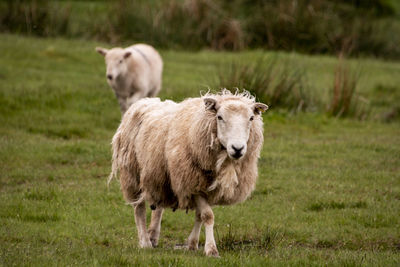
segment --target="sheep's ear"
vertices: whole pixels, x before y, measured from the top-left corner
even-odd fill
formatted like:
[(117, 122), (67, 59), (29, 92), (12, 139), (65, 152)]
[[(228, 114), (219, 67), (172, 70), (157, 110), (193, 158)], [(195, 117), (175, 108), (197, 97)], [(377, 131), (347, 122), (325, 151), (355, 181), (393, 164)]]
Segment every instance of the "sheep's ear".
[(131, 54), (131, 52), (125, 52), (123, 58), (124, 56), (124, 59), (128, 58)]
[(258, 102), (254, 104), (253, 107), (254, 113), (258, 115), (262, 113), (263, 112), (265, 112), (268, 108), (268, 106), (262, 103), (258, 103)]
[(100, 54), (104, 56), (107, 54), (108, 51), (109, 50), (101, 47), (96, 47), (95, 50)]
[(218, 104), (216, 99), (212, 98), (203, 98), (203, 99), (205, 106), (206, 110), (208, 110), (216, 112), (219, 108), (219, 104)]

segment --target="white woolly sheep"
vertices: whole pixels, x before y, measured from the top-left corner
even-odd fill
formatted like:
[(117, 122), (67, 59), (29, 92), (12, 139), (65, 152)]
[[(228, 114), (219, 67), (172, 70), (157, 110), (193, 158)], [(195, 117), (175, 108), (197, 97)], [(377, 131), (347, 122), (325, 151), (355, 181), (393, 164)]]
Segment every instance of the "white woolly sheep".
[(114, 91), (119, 103), (122, 115), (124, 114), (130, 105), (142, 98), (147, 97), (153, 97), (157, 95), (161, 88), (163, 63), (160, 55), (153, 47), (145, 44), (138, 44), (125, 48), (113, 48), (109, 50), (101, 47), (96, 47), (96, 51), (105, 57), (106, 67), (106, 73), (107, 81)]
[[(263, 142), (263, 123), (260, 114), (268, 108), (265, 104), (259, 103), (247, 92), (233, 94), (226, 89), (218, 94), (208, 94), (200, 98), (188, 99), (178, 104), (168, 100), (163, 102), (156, 98), (148, 98), (138, 101), (126, 112), (118, 129), (112, 140), (112, 170), (109, 181), (119, 172), (121, 187), (125, 200), (133, 205), (140, 247), (154, 247), (158, 245), (163, 209), (169, 207), (173, 209), (195, 209), (196, 213), (194, 227), (188, 239), (188, 249), (197, 250), (201, 226), (204, 222), (206, 234), (205, 251), (206, 256), (219, 256), (213, 234), (214, 217), (211, 205), (228, 205), (244, 201), (254, 189), (257, 176), (257, 162)], [(149, 203), (153, 211), (148, 233), (146, 229), (145, 202)]]

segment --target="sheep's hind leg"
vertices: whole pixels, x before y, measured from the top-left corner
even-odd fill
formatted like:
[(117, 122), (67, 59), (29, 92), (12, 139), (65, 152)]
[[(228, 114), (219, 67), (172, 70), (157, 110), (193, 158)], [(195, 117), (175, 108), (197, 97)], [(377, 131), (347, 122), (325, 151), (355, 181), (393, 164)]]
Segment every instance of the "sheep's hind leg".
[(199, 239), (202, 223), (201, 216), (201, 212), (199, 208), (197, 206), (196, 210), (195, 219), (195, 223), (191, 233), (188, 238), (188, 249), (191, 250), (196, 250), (198, 249), (198, 245)]
[(153, 247), (156, 247), (158, 244), (160, 234), (161, 226), (161, 222), (164, 208), (157, 208), (156, 209), (152, 211), (151, 220), (148, 232), (149, 237)]
[(151, 248), (152, 246), (149, 236), (146, 230), (146, 209), (145, 202), (143, 201), (135, 206), (134, 208), (135, 220), (138, 232), (139, 244), (140, 248)]
[(200, 196), (196, 196), (195, 201), (196, 201), (197, 209), (199, 209), (200, 213), (200, 217), (205, 226), (205, 233), (206, 237), (205, 246), (205, 254), (208, 256), (219, 257), (219, 254), (216, 245), (213, 232), (214, 220), (214, 215), (212, 210), (210, 206), (204, 198)]

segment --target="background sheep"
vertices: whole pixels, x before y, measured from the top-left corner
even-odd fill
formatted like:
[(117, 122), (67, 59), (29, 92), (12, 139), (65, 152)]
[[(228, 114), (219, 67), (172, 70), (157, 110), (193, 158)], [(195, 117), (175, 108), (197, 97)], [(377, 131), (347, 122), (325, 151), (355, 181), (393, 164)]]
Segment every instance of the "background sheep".
[[(140, 246), (145, 247), (157, 246), (163, 209), (167, 207), (196, 210), (195, 225), (188, 239), (188, 249), (197, 249), (201, 226), (204, 222), (206, 234), (205, 253), (209, 256), (219, 256), (213, 234), (214, 217), (211, 205), (226, 205), (244, 201), (254, 189), (257, 176), (257, 162), (263, 142), (263, 126), (260, 114), (268, 108), (265, 104), (257, 103), (247, 92), (234, 94), (225, 90), (216, 95), (209, 94), (200, 98), (188, 99), (179, 104), (169, 101), (162, 102), (157, 98), (140, 100), (126, 112), (112, 142), (113, 156), (111, 179), (119, 172), (122, 191), (126, 200), (134, 206)], [(153, 209), (149, 232), (146, 231), (145, 206), (147, 200)]]
[(106, 75), (108, 84), (112, 87), (118, 100), (123, 115), (130, 105), (134, 103), (138, 100), (145, 97), (153, 97), (157, 95), (161, 88), (163, 63), (160, 55), (153, 47), (145, 44), (137, 44), (126, 48), (114, 48), (109, 50), (101, 47), (96, 47), (96, 51), (105, 57), (106, 67)]

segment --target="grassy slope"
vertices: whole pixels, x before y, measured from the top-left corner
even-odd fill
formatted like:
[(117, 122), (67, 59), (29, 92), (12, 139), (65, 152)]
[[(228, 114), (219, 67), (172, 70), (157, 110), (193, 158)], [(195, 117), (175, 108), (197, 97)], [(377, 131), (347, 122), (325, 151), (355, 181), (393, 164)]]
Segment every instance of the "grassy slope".
[[(372, 121), (335, 120), (316, 114), (290, 115), (272, 108), (265, 116), (265, 142), (260, 163), (260, 175), (256, 190), (249, 200), (236, 206), (215, 208), (217, 241), (222, 259), (206, 259), (201, 252), (186, 252), (172, 250), (175, 243), (183, 242), (190, 232), (193, 222), (193, 213), (167, 211), (164, 216), (160, 248), (146, 251), (138, 249), (132, 209), (124, 204), (117, 181), (107, 191), (106, 180), (110, 167), (110, 140), (120, 120), (118, 105), (105, 80), (103, 59), (92, 50), (97, 43), (56, 39), (39, 39), (0, 34), (0, 162), (0, 265), (92, 265), (96, 264), (123, 265), (195, 265), (208, 264), (229, 266), (270, 264), (275, 266), (291, 264), (374, 265), (399, 265), (400, 229), (400, 128), (398, 123), (384, 124)], [(203, 51), (198, 53), (162, 51), (165, 62), (164, 87), (160, 97), (179, 100), (189, 96), (197, 96), (199, 91), (210, 85), (217, 65), (235, 58), (249, 62), (260, 56), (271, 56), (305, 69), (311, 86), (316, 94), (326, 95), (331, 82), (336, 59), (328, 57), (311, 57), (292, 54), (266, 53), (259, 51), (236, 54)], [(366, 60), (352, 60), (349, 64), (362, 66), (364, 75), (360, 85), (361, 94), (381, 104), (375, 114), (394, 106), (399, 98), (400, 64)], [(377, 93), (378, 85), (393, 89)]]

